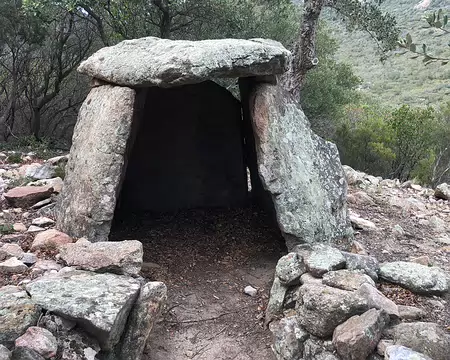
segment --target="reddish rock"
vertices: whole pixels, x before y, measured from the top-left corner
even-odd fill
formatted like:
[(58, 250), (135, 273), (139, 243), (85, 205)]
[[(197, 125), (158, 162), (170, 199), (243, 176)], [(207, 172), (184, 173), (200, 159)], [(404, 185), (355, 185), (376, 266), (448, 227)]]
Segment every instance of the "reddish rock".
[(73, 242), (72, 238), (66, 234), (55, 229), (51, 229), (44, 231), (37, 234), (31, 246), (32, 251), (42, 248), (52, 246), (56, 247)]
[(4, 196), (10, 206), (15, 207), (23, 208), (27, 208), (31, 206), (40, 201), (50, 197), (53, 192), (53, 188), (45, 186), (24, 186), (14, 188), (5, 193)]
[(27, 331), (23, 335), (16, 339), (15, 344), (16, 348), (22, 347), (27, 348), (33, 350), (46, 359), (52, 358), (56, 356), (57, 348), (57, 341), (51, 332), (43, 328), (34, 326), (27, 329)]

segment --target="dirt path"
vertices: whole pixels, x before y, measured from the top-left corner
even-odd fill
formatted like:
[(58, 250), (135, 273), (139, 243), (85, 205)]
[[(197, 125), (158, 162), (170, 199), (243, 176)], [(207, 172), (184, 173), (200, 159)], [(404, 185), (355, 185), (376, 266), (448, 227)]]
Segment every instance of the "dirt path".
[[(156, 218), (144, 217), (129, 217), (116, 225), (111, 238), (117, 240), (131, 238), (142, 241), (145, 249), (143, 275), (152, 280), (165, 281), (169, 291), (168, 302), (161, 321), (155, 326), (146, 353), (145, 360), (176, 360), (180, 359), (217, 360), (233, 359), (238, 360), (275, 360), (270, 348), (271, 338), (269, 331), (263, 328), (263, 317), (277, 260), (280, 256), (280, 235), (267, 216), (251, 208), (236, 210), (226, 210), (188, 211)], [(258, 295), (252, 298), (242, 292), (248, 284), (258, 289)]]

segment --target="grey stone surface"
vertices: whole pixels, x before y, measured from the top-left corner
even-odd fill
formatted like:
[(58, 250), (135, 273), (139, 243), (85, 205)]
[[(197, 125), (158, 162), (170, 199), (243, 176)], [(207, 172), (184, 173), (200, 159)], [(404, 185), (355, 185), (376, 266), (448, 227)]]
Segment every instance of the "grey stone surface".
[(147, 341), (154, 324), (158, 318), (167, 298), (167, 288), (162, 282), (149, 282), (141, 287), (139, 296), (128, 318), (127, 324), (122, 337), (119, 355), (119, 359), (124, 360), (130, 360), (141, 359)]
[(397, 305), (391, 300), (386, 297), (379, 291), (375, 287), (368, 284), (362, 284), (357, 291), (358, 294), (366, 299), (370, 307), (373, 308), (383, 310), (393, 319), (397, 319), (399, 316), (399, 310)]
[(438, 185), (435, 190), (435, 196), (438, 198), (446, 200), (450, 200), (450, 188), (449, 184), (445, 183), (441, 183), (443, 184)]
[(47, 359), (55, 357), (57, 354), (57, 349), (58, 347), (57, 340), (50, 331), (41, 327), (34, 326), (28, 328), (26, 332), (23, 335), (16, 339), (15, 344), (16, 348), (22, 347), (27, 348), (33, 350), (43, 357)]
[(304, 329), (302, 329), (296, 316), (289, 317), (285, 317), (278, 322), (270, 324), (270, 330), (273, 336), (273, 344), (272, 349), (277, 359), (278, 360), (297, 360), (303, 357), (304, 342), (308, 339), (309, 335)]
[(450, 335), (443, 330), (438, 324), (426, 322), (415, 322), (411, 323), (402, 323), (395, 326), (392, 330), (394, 340), (396, 345), (402, 345), (408, 347), (413, 350), (424, 354), (430, 357), (434, 360), (448, 360), (450, 345)]
[(282, 284), (287, 286), (296, 285), (300, 283), (300, 278), (306, 271), (306, 267), (304, 263), (302, 258), (296, 253), (290, 253), (280, 258), (276, 266), (275, 274), (279, 279)]
[(31, 300), (27, 293), (19, 287), (13, 286), (6, 286), (1, 288), (0, 289), (0, 344), (7, 346), (13, 345), (15, 340), (25, 332), (28, 327), (36, 325), (37, 322), (41, 313), (40, 308), (35, 304)]
[(111, 350), (119, 341), (132, 307), (139, 293), (140, 283), (132, 278), (111, 274), (99, 274), (78, 270), (48, 276), (38, 279), (26, 285), (27, 290), (35, 303), (47, 310), (71, 320), (75, 321), (83, 328), (97, 338), (103, 350)]
[(312, 247), (312, 250), (309, 255), (305, 257), (305, 261), (307, 269), (311, 274), (317, 277), (320, 277), (329, 271), (337, 270), (342, 269), (345, 267), (346, 260), (339, 250), (331, 246), (322, 244), (317, 244)]
[(276, 316), (282, 313), (284, 301), (288, 288), (287, 286), (282, 285), (278, 277), (275, 277), (274, 281), (271, 288), (269, 301), (266, 309), (265, 320), (266, 325)]
[(384, 360), (434, 360), (429, 357), (425, 355), (418, 352), (412, 350), (404, 346), (393, 345), (387, 347), (384, 356)]
[(368, 275), (375, 281), (379, 280), (378, 279), (379, 264), (376, 258), (369, 256), (351, 253), (346, 252), (342, 252), (346, 260), (346, 268), (350, 270), (362, 270)]
[(304, 343), (304, 349), (303, 360), (341, 360), (334, 353), (334, 347), (331, 341), (324, 341), (314, 337), (310, 336)]
[[(55, 171), (56, 167), (48, 163), (43, 163), (45, 164), (32, 164), (28, 166), (25, 172), (25, 176), (32, 179), (37, 180), (50, 179), (54, 177), (55, 175)], [(37, 166), (32, 166), (32, 165), (36, 165)]]
[(362, 297), (355, 292), (346, 291), (321, 284), (307, 283), (300, 288), (300, 298), (297, 304), (297, 312), (300, 323), (307, 331), (316, 336), (323, 337), (327, 337), (331, 335), (336, 327), (351, 317), (366, 312), (369, 308), (367, 300)]
[(12, 356), (12, 360), (44, 360), (46, 359), (33, 350), (28, 348), (20, 347), (15, 349), (14, 350)]
[(258, 162), (258, 171), (264, 188), (271, 194), (279, 226), (285, 238), (288, 249), (292, 249), (298, 243), (333, 242), (353, 234), (348, 218), (346, 203), (347, 185), (336, 146), (322, 139), (313, 133), (303, 112), (292, 98), (279, 86), (267, 84), (256, 84), (250, 96), (250, 109), (255, 139)]
[(241, 77), (280, 74), (288, 69), (290, 58), (290, 52), (279, 43), (271, 40), (257, 39), (248, 40), (232, 39), (193, 41), (161, 39), (154, 37), (148, 37), (124, 41), (114, 46), (104, 48), (99, 50), (79, 66), (78, 71), (93, 77), (115, 84), (134, 87), (139, 86), (150, 86), (169, 87), (198, 83), (209, 79), (220, 78), (234, 78)]
[(399, 316), (402, 320), (418, 320), (422, 318), (426, 315), (426, 312), (422, 309), (413, 306), (399, 305), (398, 304)]
[(397, 261), (398, 262), (385, 263), (380, 266), (380, 277), (385, 280), (399, 285), (419, 294), (440, 295), (449, 291), (450, 281), (448, 274), (442, 269), (435, 267), (430, 267), (411, 262)]
[(11, 356), (12, 356), (11, 352), (4, 346), (0, 344), (0, 360), (11, 360)]
[(382, 310), (371, 309), (359, 316), (357, 314), (335, 328), (333, 335), (333, 343), (342, 360), (365, 360), (375, 349), (381, 337), (384, 328), (389, 322), (389, 315)]
[(95, 242), (108, 240), (111, 223), (115, 211), (118, 189), (124, 165), (124, 159), (126, 148), (130, 134), (135, 100), (135, 91), (125, 87), (106, 86), (93, 88), (82, 105), (74, 132), (70, 158), (66, 167), (66, 175), (64, 185), (57, 206), (57, 228), (66, 233), (76, 238), (85, 236), (91, 241)]
[(331, 271), (323, 275), (322, 282), (323, 284), (341, 289), (350, 291), (359, 289), (362, 284), (367, 284), (375, 287), (374, 281), (367, 275), (358, 271), (353, 271), (344, 269), (344, 270)]
[(134, 240), (128, 240), (117, 242), (100, 242), (94, 243), (84, 242), (80, 242), (69, 244), (62, 246), (60, 251), (61, 259), (69, 266), (84, 270), (99, 272), (107, 272), (119, 274), (138, 275), (141, 269), (143, 260), (143, 248), (141, 242)]

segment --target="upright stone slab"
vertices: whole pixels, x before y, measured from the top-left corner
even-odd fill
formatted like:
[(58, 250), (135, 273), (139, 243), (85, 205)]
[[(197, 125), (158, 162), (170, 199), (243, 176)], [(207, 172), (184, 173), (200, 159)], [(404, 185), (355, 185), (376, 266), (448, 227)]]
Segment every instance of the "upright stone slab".
[(120, 183), (125, 161), (125, 154), (131, 131), (135, 98), (135, 91), (129, 88), (105, 85), (93, 88), (80, 109), (78, 120), (74, 133), (70, 157), (66, 169), (66, 175), (64, 187), (59, 199), (57, 215), (57, 227), (62, 231), (74, 237), (87, 237), (92, 241), (107, 241), (113, 217)]
[(340, 239), (351, 234), (351, 229), (348, 221), (346, 204), (347, 184), (336, 146), (314, 134), (305, 115), (290, 95), (279, 86), (259, 83), (255, 85), (250, 97), (250, 108), (256, 144), (258, 171), (265, 190), (271, 194), (279, 225), (289, 249), (299, 243), (327, 242)]

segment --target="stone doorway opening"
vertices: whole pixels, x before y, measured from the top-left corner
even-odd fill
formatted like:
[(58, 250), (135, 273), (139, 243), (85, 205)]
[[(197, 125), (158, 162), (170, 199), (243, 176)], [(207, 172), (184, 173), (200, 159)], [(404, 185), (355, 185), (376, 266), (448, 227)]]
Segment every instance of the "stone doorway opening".
[(116, 209), (116, 216), (122, 212), (171, 212), (188, 209), (244, 206), (247, 200), (247, 178), (241, 104), (229, 91), (212, 81), (206, 81), (201, 83), (165, 89), (154, 87), (145, 90), (145, 102), (134, 127), (122, 186)]

